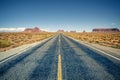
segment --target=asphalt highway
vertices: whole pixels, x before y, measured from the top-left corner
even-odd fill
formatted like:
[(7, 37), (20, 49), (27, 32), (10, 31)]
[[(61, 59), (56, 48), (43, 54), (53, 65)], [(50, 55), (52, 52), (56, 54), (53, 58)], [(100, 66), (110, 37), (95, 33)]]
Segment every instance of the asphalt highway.
[(101, 52), (86, 46), (74, 40), (69, 37), (63, 35), (63, 34), (59, 34), (51, 38), (44, 42), (39, 44), (38, 46), (33, 47), (33, 48), (26, 51), (21, 54), (7, 60), (2, 63), (0, 63), (0, 80), (120, 80), (120, 60), (118, 60), (114, 58), (104, 54)]

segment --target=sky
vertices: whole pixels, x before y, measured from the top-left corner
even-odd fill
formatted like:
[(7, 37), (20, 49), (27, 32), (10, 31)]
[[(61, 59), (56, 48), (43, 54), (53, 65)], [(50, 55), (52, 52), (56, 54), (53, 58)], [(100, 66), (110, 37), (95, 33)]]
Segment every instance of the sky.
[(0, 0), (0, 28), (29, 28), (38, 27), (41, 29), (43, 29), (49, 31), (56, 31), (59, 29), (63, 29), (66, 31), (74, 30), (79, 31), (84, 31), (82, 30), (88, 31), (92, 31), (93, 28), (119, 28), (120, 30), (120, 0)]

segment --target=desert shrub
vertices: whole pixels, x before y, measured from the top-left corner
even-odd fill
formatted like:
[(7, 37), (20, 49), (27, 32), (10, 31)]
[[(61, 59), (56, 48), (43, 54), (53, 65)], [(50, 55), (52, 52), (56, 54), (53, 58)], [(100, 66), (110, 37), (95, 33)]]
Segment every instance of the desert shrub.
[(41, 32), (37, 33), (31, 33), (17, 32), (14, 33), (14, 32), (10, 33), (0, 33), (0, 52), (4, 50), (2, 49), (8, 50), (8, 49), (16, 47), (24, 44), (33, 43), (39, 41), (40, 41), (47, 38), (52, 36), (56, 34), (56, 33)]
[(99, 43), (99, 41), (95, 41), (95, 43)]
[(63, 33), (66, 35), (74, 38), (82, 41), (86, 41), (92, 43), (94, 43), (106, 46), (110, 46), (115, 48), (119, 48), (120, 50), (120, 32), (116, 33), (111, 33), (113, 32), (109, 33), (94, 33), (90, 32), (92, 33), (88, 32), (89, 33), (85, 32), (87, 33), (73, 33), (75, 34), (71, 33)]
[(9, 47), (11, 44), (12, 43), (8, 40), (0, 40), (0, 48), (2, 48)]

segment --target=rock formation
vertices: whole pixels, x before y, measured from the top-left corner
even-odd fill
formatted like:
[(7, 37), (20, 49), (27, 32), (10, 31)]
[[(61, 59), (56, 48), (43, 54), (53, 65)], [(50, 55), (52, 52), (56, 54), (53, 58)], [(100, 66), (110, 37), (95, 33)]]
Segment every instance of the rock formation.
[(41, 30), (37, 27), (33, 28), (27, 28), (23, 31), (26, 32), (40, 32)]
[(91, 31), (93, 32), (119, 32), (120, 30), (117, 28), (96, 28)]

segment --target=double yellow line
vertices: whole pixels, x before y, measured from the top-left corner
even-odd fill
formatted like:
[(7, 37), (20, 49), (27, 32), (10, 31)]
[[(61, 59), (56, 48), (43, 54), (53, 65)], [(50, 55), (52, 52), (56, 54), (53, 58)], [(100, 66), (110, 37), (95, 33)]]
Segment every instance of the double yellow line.
[(59, 53), (58, 58), (58, 73), (57, 77), (58, 75), (58, 80), (62, 80), (62, 66), (61, 59), (61, 55)]

